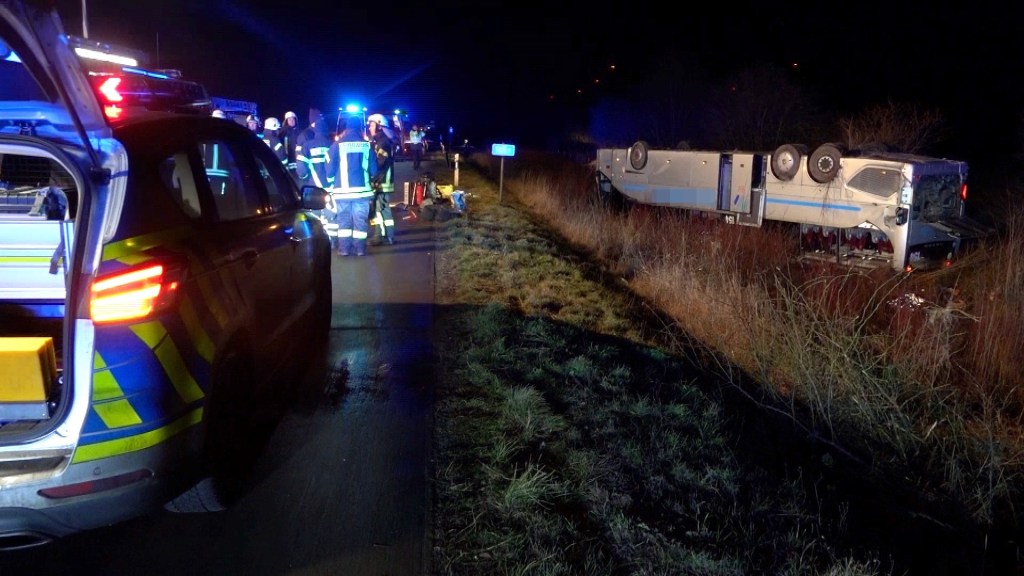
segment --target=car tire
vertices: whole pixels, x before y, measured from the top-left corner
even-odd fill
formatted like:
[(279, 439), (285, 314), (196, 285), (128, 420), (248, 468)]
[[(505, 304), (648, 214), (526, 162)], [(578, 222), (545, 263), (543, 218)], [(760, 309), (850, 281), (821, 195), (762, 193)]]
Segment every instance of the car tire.
[(216, 361), (211, 391), (204, 414), (206, 432), (204, 462), (212, 484), (210, 494), (204, 495), (226, 509), (232, 507), (245, 491), (254, 466), (282, 414), (282, 408), (268, 401), (266, 391), (259, 380), (254, 359), (241, 347), (232, 347)]

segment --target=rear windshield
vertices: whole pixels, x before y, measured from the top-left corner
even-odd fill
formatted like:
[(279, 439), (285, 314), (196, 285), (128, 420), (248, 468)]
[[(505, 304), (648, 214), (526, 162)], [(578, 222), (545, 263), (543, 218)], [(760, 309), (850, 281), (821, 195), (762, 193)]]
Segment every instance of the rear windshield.
[(59, 163), (47, 158), (7, 153), (0, 153), (0, 219), (9, 218), (51, 220), (75, 219), (78, 201), (78, 192), (73, 178)]
[(10, 53), (6, 58), (0, 61), (0, 106), (4, 102), (33, 101), (46, 100), (45, 96), (34, 79), (15, 54)]
[(959, 216), (961, 205), (959, 195), (961, 184), (961, 178), (959, 174), (938, 174), (922, 176), (916, 186), (913, 199), (912, 219), (919, 219), (925, 222), (934, 222)]

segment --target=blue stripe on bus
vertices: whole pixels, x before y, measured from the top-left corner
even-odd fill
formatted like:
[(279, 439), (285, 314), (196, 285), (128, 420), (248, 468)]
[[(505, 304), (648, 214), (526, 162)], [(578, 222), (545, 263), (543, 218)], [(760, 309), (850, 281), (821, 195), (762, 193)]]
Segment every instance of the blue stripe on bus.
[(831, 204), (829, 203), (823, 204), (819, 202), (809, 201), (803, 201), (780, 199), (775, 199), (768, 196), (766, 198), (766, 203), (773, 204), (779, 204), (790, 205), (814, 208), (820, 208), (859, 212), (861, 207), (850, 205)]

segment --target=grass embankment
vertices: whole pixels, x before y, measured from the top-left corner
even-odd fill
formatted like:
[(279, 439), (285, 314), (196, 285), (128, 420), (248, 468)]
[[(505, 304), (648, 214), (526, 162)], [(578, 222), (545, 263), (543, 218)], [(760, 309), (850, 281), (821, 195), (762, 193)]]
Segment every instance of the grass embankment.
[[(800, 467), (771, 469), (755, 461), (740, 441), (743, 421), (725, 411), (717, 395), (722, 383), (682, 355), (669, 353), (679, 337), (672, 325), (618, 282), (581, 258), (518, 203), (523, 187), (540, 186), (555, 194), (564, 183), (520, 177), (505, 180), (504, 203), (499, 204), (496, 183), (463, 166), (459, 188), (470, 191), (468, 214), (444, 224), (440, 231), (437, 267), (438, 334), (435, 340), (444, 371), (440, 378), (436, 414), (435, 571), (440, 574), (876, 574), (883, 563), (847, 537), (842, 502), (827, 514)], [(560, 207), (550, 215), (567, 224), (574, 220)], [(639, 232), (635, 227), (621, 231), (623, 241)], [(439, 183), (451, 183), (451, 173), (438, 173)], [(621, 232), (593, 229), (596, 236)], [(617, 250), (640, 250), (624, 242)]]
[[(503, 456), (511, 467), (485, 459), (478, 468), (493, 474), (468, 487), (484, 494), (528, 469), (573, 477), (532, 448), (597, 451), (617, 473), (594, 472), (568, 516), (560, 498), (541, 499), (537, 504), (586, 536), (573, 545), (555, 540), (550, 550), (569, 550), (590, 542), (610, 566), (632, 566), (631, 572), (662, 571), (649, 563), (656, 555), (618, 544), (611, 522), (594, 520), (609, 509), (586, 494), (625, 494), (629, 503), (616, 511), (663, 540), (670, 550), (700, 551), (721, 561), (722, 570), (784, 572), (791, 569), (784, 529), (755, 523), (776, 514), (759, 512), (749, 482), (758, 472), (739, 461), (727, 466), (736, 482), (700, 489), (667, 472), (687, 458), (660, 442), (679, 433), (651, 432), (651, 422), (705, 431), (709, 428), (647, 413), (676, 415), (671, 406), (699, 401), (720, 410), (706, 394), (715, 386), (707, 374), (675, 373), (652, 385), (682, 396), (652, 395), (649, 370), (676, 362), (606, 363), (601, 358), (616, 357), (595, 344), (592, 355), (536, 334), (540, 326), (575, 330), (585, 340), (604, 334), (625, 338), (617, 344), (654, 345), (700, 361), (736, 390), (740, 389), (826, 447), (864, 482), (885, 497), (899, 493), (920, 517), (973, 557), (962, 562), (973, 569), (1017, 564), (1015, 541), (1022, 468), (1021, 410), (1024, 396), (1017, 357), (1024, 341), (1023, 218), (1008, 214), (1000, 241), (979, 248), (948, 270), (927, 274), (900, 275), (793, 265), (793, 238), (775, 230), (725, 226), (669, 210), (638, 209), (616, 214), (596, 205), (589, 193), (590, 169), (519, 158), (505, 170), (505, 206), (494, 206), (493, 182), (466, 182), (477, 196), (470, 217), (449, 227), (449, 247), (442, 262), (451, 302), (471, 306), (460, 313), (467, 327), (465, 369), (483, 373), (496, 394), (522, 386), (536, 391), (562, 429)], [(539, 229), (553, 229), (568, 244), (623, 280), (630, 290), (669, 319), (661, 336), (678, 327), (691, 336), (679, 345), (656, 336), (629, 306), (620, 308), (603, 284), (582, 275), (566, 249)], [(841, 540), (805, 549), (798, 558), (820, 568), (841, 564)], [(812, 505), (802, 509), (794, 532), (809, 537), (808, 519), (818, 532), (843, 533), (841, 503), (838, 525), (824, 522)], [(476, 441), (482, 446), (509, 433), (509, 415), (490, 412)], [(723, 442), (722, 452), (701, 453), (686, 469), (722, 470), (721, 461), (737, 458)], [(472, 509), (498, 526), (511, 530), (510, 514), (495, 515), (482, 499)], [(715, 546), (687, 539), (709, 525)], [(567, 390), (608, 393), (578, 404)], [(938, 538), (923, 544), (936, 558), (949, 552)], [(685, 505), (650, 498), (668, 493), (690, 495)], [(645, 456), (637, 465), (614, 446), (622, 444)], [(589, 379), (572, 370), (581, 362), (596, 366)], [(497, 161), (483, 156), (483, 170), (497, 177)], [(608, 380), (626, 370), (620, 388), (607, 390)], [(614, 439), (592, 435), (596, 419)], [(697, 571), (669, 561), (666, 573)], [(453, 462), (454, 479), (474, 467)], [(627, 420), (610, 407), (643, 403), (627, 410)], [(783, 478), (773, 497), (784, 495), (790, 478)], [(733, 505), (695, 496), (715, 493)], [(775, 554), (767, 564), (759, 552), (768, 548)], [(550, 356), (532, 357), (534, 348), (552, 351)], [(458, 534), (468, 539), (481, 532), (468, 528)], [(446, 401), (441, 414), (460, 414)], [(506, 332), (497, 328), (507, 322), (521, 325)], [(611, 479), (617, 478), (632, 478), (633, 488)], [(540, 561), (548, 556), (539, 552), (524, 557)], [(492, 550), (483, 558), (509, 558)], [(523, 213), (533, 214), (539, 226), (533, 226)], [(564, 551), (550, 557), (567, 562)], [(697, 521), (710, 512), (713, 523)]]

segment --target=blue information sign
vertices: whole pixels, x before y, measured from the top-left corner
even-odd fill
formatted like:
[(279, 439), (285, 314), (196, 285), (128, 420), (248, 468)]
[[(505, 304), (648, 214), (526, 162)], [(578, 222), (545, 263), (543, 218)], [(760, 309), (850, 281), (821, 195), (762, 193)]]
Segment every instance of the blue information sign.
[(515, 144), (502, 144), (496, 143), (492, 145), (491, 152), (493, 156), (507, 157), (511, 157), (515, 155)]

